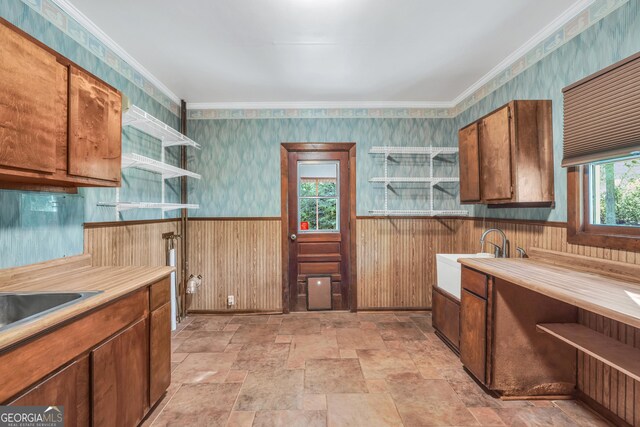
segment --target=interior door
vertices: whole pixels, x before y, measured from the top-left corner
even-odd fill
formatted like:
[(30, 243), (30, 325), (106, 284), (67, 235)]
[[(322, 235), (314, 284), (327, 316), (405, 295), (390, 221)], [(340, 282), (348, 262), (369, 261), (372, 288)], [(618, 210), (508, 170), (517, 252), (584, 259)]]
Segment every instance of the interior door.
[(482, 186), (482, 199), (488, 201), (510, 200), (513, 194), (512, 179), (511, 154), (511, 124), (509, 107), (507, 106), (485, 118), (481, 121), (480, 153), (481, 165), (480, 169)]
[(307, 311), (308, 277), (330, 277), (331, 309), (344, 310), (349, 309), (349, 193), (350, 189), (349, 174), (349, 153), (345, 151), (339, 152), (288, 152), (288, 162), (289, 266), (289, 302), (291, 311)]

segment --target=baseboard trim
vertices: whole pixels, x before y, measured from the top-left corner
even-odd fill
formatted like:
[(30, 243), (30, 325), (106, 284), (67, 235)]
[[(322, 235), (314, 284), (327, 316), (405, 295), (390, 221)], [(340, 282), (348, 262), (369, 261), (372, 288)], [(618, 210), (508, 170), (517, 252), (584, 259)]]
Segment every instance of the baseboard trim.
[(282, 311), (258, 310), (187, 310), (187, 314), (200, 315), (250, 315), (254, 314), (259, 315), (276, 315), (283, 314)]
[(357, 310), (358, 313), (365, 312), (371, 312), (392, 311), (432, 311), (431, 307), (358, 307)]

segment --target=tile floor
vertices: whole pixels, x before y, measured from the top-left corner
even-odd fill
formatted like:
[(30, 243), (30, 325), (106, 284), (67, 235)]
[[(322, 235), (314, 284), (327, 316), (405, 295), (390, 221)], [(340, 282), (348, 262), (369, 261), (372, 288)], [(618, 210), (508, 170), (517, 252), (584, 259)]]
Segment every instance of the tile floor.
[(429, 312), (369, 313), (350, 313), (342, 312), (251, 316), (194, 316), (184, 321), (172, 338), (172, 383), (164, 399), (146, 421), (145, 426), (284, 426), (288, 427), (341, 426), (603, 426), (608, 424), (577, 401), (501, 401), (486, 394), (464, 371), (458, 359), (434, 334)]

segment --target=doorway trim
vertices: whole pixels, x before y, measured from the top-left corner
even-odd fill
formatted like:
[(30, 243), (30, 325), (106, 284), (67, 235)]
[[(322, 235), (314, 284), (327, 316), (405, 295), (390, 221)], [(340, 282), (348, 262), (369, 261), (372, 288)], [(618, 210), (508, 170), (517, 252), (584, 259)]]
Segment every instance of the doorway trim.
[(349, 308), (351, 312), (357, 312), (357, 281), (356, 228), (356, 145), (353, 141), (349, 143), (282, 143), (280, 148), (281, 166), (281, 230), (282, 264), (282, 309), (285, 314), (290, 312), (289, 271), (289, 202), (288, 198), (289, 166), (288, 153), (293, 152), (349, 152), (349, 161), (348, 165), (349, 171), (349, 277)]

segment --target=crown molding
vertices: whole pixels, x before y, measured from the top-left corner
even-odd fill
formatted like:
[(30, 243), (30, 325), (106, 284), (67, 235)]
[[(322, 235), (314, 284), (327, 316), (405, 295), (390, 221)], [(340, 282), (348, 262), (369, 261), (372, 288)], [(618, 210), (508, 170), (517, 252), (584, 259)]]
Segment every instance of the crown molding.
[(347, 101), (331, 102), (326, 102), (224, 102), (202, 103), (187, 103), (187, 109), (194, 110), (208, 110), (212, 109), (227, 110), (240, 110), (297, 109), (301, 110), (310, 109), (448, 109), (456, 106), (451, 102), (384, 101), (377, 102), (373, 101)]
[(91, 20), (67, 0), (50, 0), (55, 4), (94, 36), (102, 43), (121, 58), (134, 69), (138, 72), (167, 96), (174, 102), (179, 105), (181, 101), (181, 99), (133, 57), (128, 53), (118, 44), (112, 39)]
[(451, 103), (456, 106), (462, 102), (493, 79), (516, 63), (521, 58), (556, 32), (562, 29), (566, 24), (593, 4), (597, 0), (579, 0), (552, 21), (521, 46), (504, 59), (486, 74), (455, 98)]

